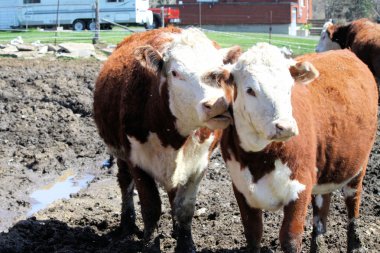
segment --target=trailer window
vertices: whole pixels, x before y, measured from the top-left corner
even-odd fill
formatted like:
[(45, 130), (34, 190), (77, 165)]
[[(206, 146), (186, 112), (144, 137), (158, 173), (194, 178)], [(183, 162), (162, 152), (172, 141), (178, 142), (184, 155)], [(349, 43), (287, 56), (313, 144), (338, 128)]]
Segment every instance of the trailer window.
[(41, 0), (23, 0), (23, 3), (26, 4), (30, 4), (41, 3)]
[(107, 2), (117, 2), (117, 0), (107, 0)]

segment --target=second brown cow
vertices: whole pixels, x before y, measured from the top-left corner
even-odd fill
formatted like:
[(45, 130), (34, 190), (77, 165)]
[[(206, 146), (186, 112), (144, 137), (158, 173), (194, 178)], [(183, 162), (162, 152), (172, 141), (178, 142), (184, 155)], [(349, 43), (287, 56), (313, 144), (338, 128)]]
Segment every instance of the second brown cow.
[(221, 143), (222, 153), (232, 178), (234, 191), (240, 210), (249, 252), (260, 252), (263, 223), (262, 210), (276, 210), (283, 208), (284, 216), (280, 232), (280, 243), (284, 252), (301, 252), (303, 231), (308, 205), (312, 200), (313, 206), (313, 230), (311, 252), (319, 252), (319, 246), (325, 232), (331, 193), (336, 190), (343, 189), (348, 215), (348, 253), (362, 246), (356, 229), (363, 181), (370, 152), (375, 138), (377, 127), (378, 94), (374, 78), (367, 66), (348, 50), (339, 50), (299, 57), (295, 65), (284, 58), (278, 48), (267, 44), (260, 44), (245, 52), (236, 64), (224, 69), (215, 71), (211, 74), (218, 77), (227, 85), (226, 93), (232, 102), (234, 124), (224, 130)]

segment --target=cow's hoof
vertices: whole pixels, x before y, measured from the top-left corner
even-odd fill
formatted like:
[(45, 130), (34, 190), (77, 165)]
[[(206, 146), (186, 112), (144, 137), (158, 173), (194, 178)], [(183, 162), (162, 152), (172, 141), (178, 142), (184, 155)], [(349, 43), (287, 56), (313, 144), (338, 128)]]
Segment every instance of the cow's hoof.
[(366, 252), (359, 234), (357, 231), (357, 222), (356, 220), (349, 223), (347, 233), (347, 252), (350, 253), (357, 253)]
[(175, 249), (175, 253), (196, 253), (196, 249), (194, 245), (194, 244), (190, 238), (190, 242), (181, 242), (183, 243), (177, 242), (177, 245)]
[(311, 242), (310, 253), (327, 253), (330, 251), (327, 248), (323, 235), (319, 235), (317, 236), (313, 236), (313, 239), (312, 237)]
[[(258, 247), (253, 247), (247, 248), (247, 253), (259, 253), (261, 252), (261, 248), (260, 246)], [(273, 252), (269, 249), (266, 249), (268, 250), (264, 252)]]
[(117, 234), (121, 236), (126, 236), (128, 237), (136, 235), (139, 239), (143, 238), (143, 232), (134, 224), (132, 224), (127, 225), (121, 226), (116, 230), (115, 229), (115, 234)]
[(157, 236), (154, 240), (150, 240), (150, 241), (144, 243), (144, 247), (142, 252), (145, 253), (160, 253), (160, 241), (158, 237)]

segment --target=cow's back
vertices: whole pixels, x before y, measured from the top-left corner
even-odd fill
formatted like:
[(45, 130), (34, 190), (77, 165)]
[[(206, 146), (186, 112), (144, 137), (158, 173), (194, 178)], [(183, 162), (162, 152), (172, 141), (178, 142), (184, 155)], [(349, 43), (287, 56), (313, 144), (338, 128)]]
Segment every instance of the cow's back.
[(350, 29), (347, 35), (347, 48), (350, 48), (361, 60), (367, 64), (376, 77), (380, 78), (380, 25), (372, 22), (366, 19), (361, 19), (351, 23)]
[[(310, 101), (313, 112), (313, 120), (317, 138), (316, 142), (317, 164), (319, 183), (324, 183), (334, 181), (340, 181), (349, 176), (350, 170), (359, 170), (368, 156), (374, 141), (377, 127), (377, 108), (378, 94), (375, 80), (367, 66), (348, 50), (339, 50), (335, 51), (329, 51), (324, 53), (301, 56), (296, 60), (305, 60), (310, 62), (320, 71), (320, 76), (307, 87), (310, 92)], [(295, 117), (302, 114), (302, 108), (295, 108)], [(338, 171), (348, 168), (347, 173), (341, 173)], [(302, 129), (302, 122), (300, 132), (308, 129)]]
[(101, 136), (107, 144), (118, 149), (126, 140), (126, 134), (129, 130), (132, 135), (144, 138), (146, 134), (142, 129), (146, 101), (151, 93), (158, 92), (159, 77), (152, 74), (141, 67), (134, 54), (136, 48), (149, 45), (161, 52), (163, 51), (166, 43), (171, 40), (169, 33), (181, 33), (180, 29), (172, 27), (168, 28), (153, 30), (148, 32), (133, 34), (120, 43), (106, 62), (101, 70), (97, 79), (94, 94), (94, 118)]

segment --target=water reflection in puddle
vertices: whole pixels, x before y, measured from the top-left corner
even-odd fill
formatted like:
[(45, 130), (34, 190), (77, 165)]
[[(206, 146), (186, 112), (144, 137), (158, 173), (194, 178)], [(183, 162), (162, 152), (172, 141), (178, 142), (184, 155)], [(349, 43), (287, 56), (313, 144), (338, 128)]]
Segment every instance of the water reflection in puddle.
[(27, 214), (27, 216), (30, 216), (42, 209), (46, 207), (53, 202), (59, 199), (69, 198), (70, 194), (77, 193), (81, 189), (86, 187), (88, 182), (89, 182), (95, 177), (92, 175), (85, 175), (81, 177), (77, 178), (72, 170), (67, 170), (54, 182), (45, 186), (38, 190), (37, 190), (30, 195), (32, 206), (31, 210)]

